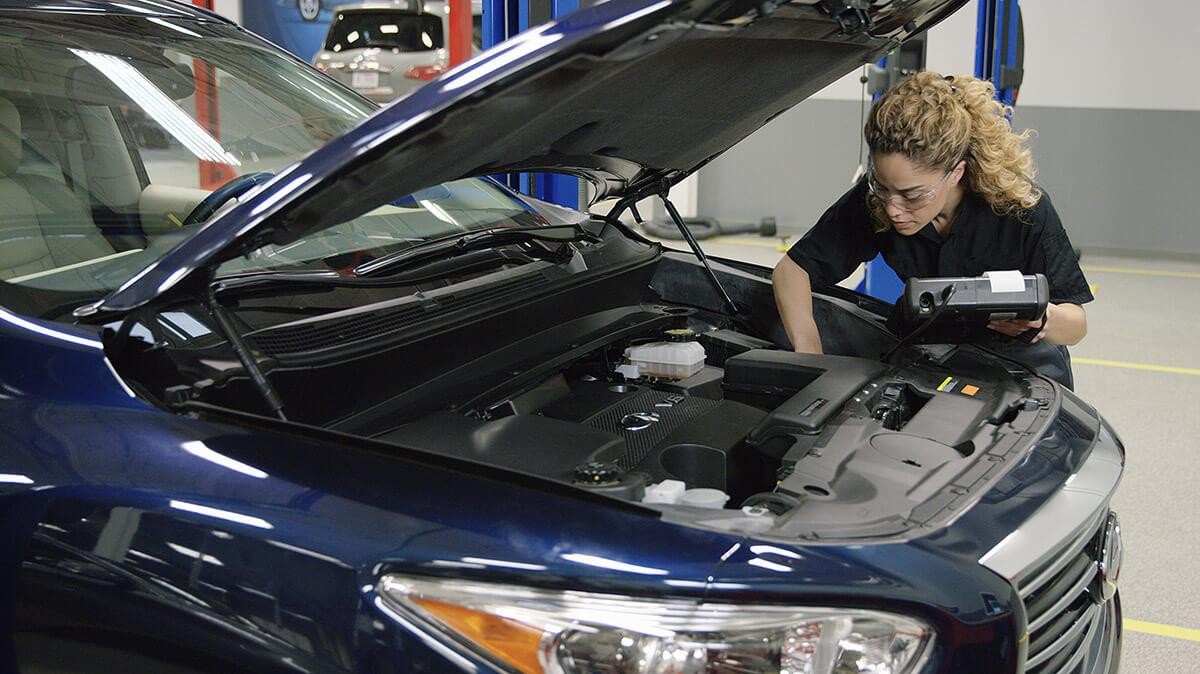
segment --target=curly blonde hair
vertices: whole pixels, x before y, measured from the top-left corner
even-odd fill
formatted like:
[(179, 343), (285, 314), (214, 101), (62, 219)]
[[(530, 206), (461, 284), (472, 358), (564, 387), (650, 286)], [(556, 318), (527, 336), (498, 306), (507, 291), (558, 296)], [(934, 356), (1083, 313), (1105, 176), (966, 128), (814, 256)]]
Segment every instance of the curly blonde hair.
[[(966, 161), (965, 176), (969, 190), (984, 199), (996, 214), (1022, 216), (1037, 204), (1043, 194), (1034, 182), (1035, 170), (1031, 152), (1026, 145), (1033, 132), (1028, 129), (1018, 134), (1013, 131), (1007, 117), (1012, 110), (994, 99), (994, 88), (991, 82), (968, 76), (943, 76), (933, 72), (919, 72), (891, 89), (873, 106), (864, 129), (865, 138), (872, 154), (898, 153), (925, 169), (951, 171), (961, 159)], [(879, 199), (868, 196), (877, 231), (886, 231), (889, 227), (884, 205)]]

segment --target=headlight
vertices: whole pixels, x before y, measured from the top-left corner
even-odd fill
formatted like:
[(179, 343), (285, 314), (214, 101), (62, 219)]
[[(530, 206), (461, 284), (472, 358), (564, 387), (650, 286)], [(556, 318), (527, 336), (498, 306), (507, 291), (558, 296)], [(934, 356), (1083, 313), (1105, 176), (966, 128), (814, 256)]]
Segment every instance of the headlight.
[(935, 637), (930, 626), (910, 617), (864, 610), (708, 603), (675, 599), (643, 599), (585, 592), (553, 591), (452, 580), (434, 580), (386, 575), (377, 588), (386, 608), (434, 626), (463, 646), (509, 670), (529, 674), (741, 674), (746, 672), (792, 674), (901, 674), (917, 671), (928, 655)]

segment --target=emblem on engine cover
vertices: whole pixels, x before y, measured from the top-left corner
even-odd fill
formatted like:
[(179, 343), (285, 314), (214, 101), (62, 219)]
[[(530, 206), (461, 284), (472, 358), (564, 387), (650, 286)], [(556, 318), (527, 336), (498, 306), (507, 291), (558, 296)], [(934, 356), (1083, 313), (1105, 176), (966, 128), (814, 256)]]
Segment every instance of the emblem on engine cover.
[(660, 421), (659, 415), (655, 413), (638, 412), (625, 415), (621, 420), (621, 424), (624, 429), (628, 431), (638, 431), (643, 430)]

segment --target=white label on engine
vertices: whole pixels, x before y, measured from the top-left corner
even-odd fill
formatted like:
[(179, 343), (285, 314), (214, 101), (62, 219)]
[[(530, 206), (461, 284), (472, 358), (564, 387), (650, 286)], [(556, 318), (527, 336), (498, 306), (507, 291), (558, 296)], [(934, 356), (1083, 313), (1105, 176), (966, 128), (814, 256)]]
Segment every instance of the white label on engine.
[(984, 275), (989, 281), (992, 293), (1024, 292), (1026, 288), (1023, 274), (1017, 270), (1012, 270), (1008, 271), (993, 271), (985, 272)]

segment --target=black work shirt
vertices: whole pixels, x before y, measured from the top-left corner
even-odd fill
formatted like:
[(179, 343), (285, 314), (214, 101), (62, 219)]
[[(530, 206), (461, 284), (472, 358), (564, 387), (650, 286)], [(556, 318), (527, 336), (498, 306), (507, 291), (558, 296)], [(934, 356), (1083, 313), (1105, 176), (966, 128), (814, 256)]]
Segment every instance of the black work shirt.
[(860, 181), (827, 210), (813, 228), (789, 249), (788, 256), (808, 273), (813, 286), (833, 285), (850, 275), (859, 264), (873, 259), (879, 253), (903, 281), (913, 277), (977, 277), (988, 271), (1019, 270), (1025, 274), (1043, 273), (1049, 282), (1049, 302), (1083, 304), (1094, 299), (1057, 212), (1045, 192), (1035, 207), (1021, 216), (995, 214), (983, 199), (967, 191), (946, 238), (942, 239), (931, 222), (912, 236), (901, 235), (890, 227), (885, 232), (875, 232), (866, 197), (866, 181)]
[[(1048, 278), (1050, 303), (1084, 304), (1094, 299), (1057, 213), (1045, 192), (1034, 208), (1020, 216), (995, 214), (984, 200), (968, 191), (944, 240), (931, 222), (911, 236), (901, 235), (892, 228), (875, 233), (866, 198), (866, 180), (859, 182), (826, 211), (814, 227), (788, 250), (788, 256), (808, 273), (813, 287), (835, 284), (850, 275), (858, 265), (880, 254), (903, 281), (913, 277), (977, 277), (988, 271), (1020, 270), (1024, 274), (1042, 273)], [(1073, 389), (1073, 379), (1067, 347), (1042, 341), (1031, 345), (998, 334), (985, 345)]]

